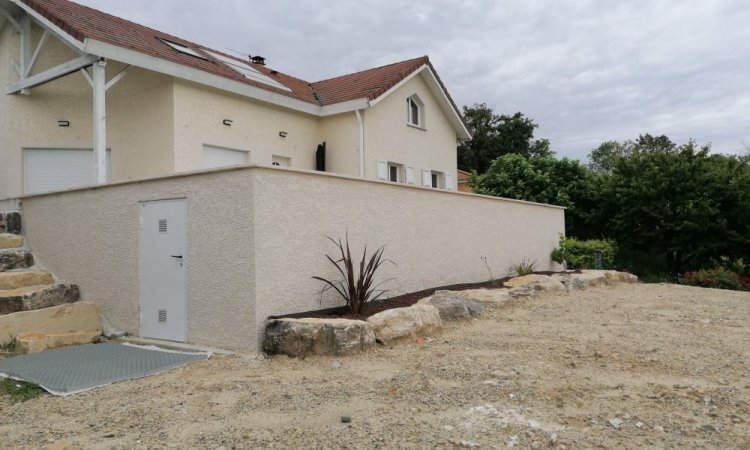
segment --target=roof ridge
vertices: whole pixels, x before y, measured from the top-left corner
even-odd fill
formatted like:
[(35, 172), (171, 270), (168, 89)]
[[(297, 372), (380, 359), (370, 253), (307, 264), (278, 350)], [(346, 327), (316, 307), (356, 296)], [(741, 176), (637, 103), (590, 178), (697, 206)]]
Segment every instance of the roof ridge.
[(340, 75), (329, 78), (324, 79), (311, 82), (312, 85), (316, 84), (334, 80), (345, 77), (348, 77), (363, 73), (386, 68), (392, 66), (409, 62), (416, 62), (422, 60), (424, 65), (429, 62), (429, 57), (426, 55), (423, 56), (409, 59), (387, 64), (380, 66), (370, 68), (350, 73)]

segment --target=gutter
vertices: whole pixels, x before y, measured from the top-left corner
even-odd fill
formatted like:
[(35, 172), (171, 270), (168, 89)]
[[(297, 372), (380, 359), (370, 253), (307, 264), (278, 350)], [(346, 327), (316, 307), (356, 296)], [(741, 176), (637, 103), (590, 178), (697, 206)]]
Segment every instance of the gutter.
[(358, 122), (359, 136), (359, 172), (360, 178), (365, 178), (365, 168), (364, 163), (365, 159), (364, 154), (365, 150), (364, 139), (364, 124), (363, 117), (361, 111), (365, 110), (355, 110), (355, 114)]

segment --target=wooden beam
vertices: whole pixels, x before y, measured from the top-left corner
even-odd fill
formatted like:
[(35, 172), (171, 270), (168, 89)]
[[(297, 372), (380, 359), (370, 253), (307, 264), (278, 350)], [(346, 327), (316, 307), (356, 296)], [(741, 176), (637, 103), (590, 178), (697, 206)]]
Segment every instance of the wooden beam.
[(80, 71), (90, 86), (93, 88), (93, 81), (87, 69), (88, 68), (81, 68)]
[(111, 79), (107, 82), (105, 86), (105, 90), (108, 90), (123, 78), (131, 67), (131, 65), (127, 65)]
[(106, 183), (107, 177), (106, 154), (106, 90), (105, 73), (106, 61), (98, 61), (92, 65), (93, 95), (93, 128), (94, 172), (94, 178), (97, 184), (101, 184)]
[(50, 32), (45, 29), (41, 37), (31, 58), (25, 71), (24, 78), (28, 77), (36, 64), (41, 50), (50, 34)]
[(92, 55), (85, 55), (62, 64), (9, 85), (6, 89), (6, 94), (15, 94), (25, 89), (29, 89), (65, 76), (80, 69), (91, 65), (100, 58)]
[(1, 7), (0, 8), (0, 14), (1, 12), (3, 16), (5, 16), (9, 23), (15, 28), (17, 32), (21, 33), (22, 31), (20, 24), (18, 23), (8, 11)]

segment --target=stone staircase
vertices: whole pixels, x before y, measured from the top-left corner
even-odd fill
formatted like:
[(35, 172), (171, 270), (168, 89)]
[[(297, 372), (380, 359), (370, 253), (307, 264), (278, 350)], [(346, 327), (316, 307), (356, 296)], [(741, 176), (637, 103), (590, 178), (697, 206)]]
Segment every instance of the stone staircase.
[[(48, 333), (59, 334), (84, 332), (93, 334), (97, 331), (101, 335), (101, 326), (98, 321), (98, 307), (90, 303), (77, 303), (75, 307), (68, 306), (79, 301), (80, 295), (78, 285), (72, 284), (58, 283), (50, 272), (38, 269), (35, 265), (34, 256), (25, 244), (21, 224), (21, 216), (19, 212), (0, 213), (0, 346), (6, 346), (18, 341), (25, 335), (34, 335), (36, 341)], [(87, 310), (96, 310), (96, 324), (91, 323), (92, 311)], [(79, 323), (75, 315), (86, 316), (85, 323)], [(37, 349), (44, 349), (44, 345), (37, 345)]]

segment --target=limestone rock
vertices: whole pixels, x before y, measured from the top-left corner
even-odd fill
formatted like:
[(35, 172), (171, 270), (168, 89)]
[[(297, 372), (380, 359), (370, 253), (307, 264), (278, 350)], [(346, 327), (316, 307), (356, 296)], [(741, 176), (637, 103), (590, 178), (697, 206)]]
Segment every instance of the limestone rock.
[(419, 304), (408, 307), (391, 309), (381, 312), (369, 317), (367, 321), (374, 325), (376, 339), (380, 342), (387, 342), (404, 338), (413, 338), (431, 335), (442, 329), (442, 322), (438, 309), (430, 305)]
[(14, 269), (27, 268), (33, 266), (33, 256), (30, 252), (23, 250), (5, 250), (0, 252), (0, 272)]
[(30, 311), (68, 303), (76, 302), (80, 297), (80, 293), (77, 285), (63, 284), (48, 286), (34, 286), (10, 290), (0, 291), (0, 315), (13, 313), (21, 311)]
[(309, 355), (342, 355), (360, 352), (375, 344), (374, 328), (370, 323), (358, 320), (304, 318), (306, 319), (273, 319), (268, 321), (265, 334), (264, 351), (270, 354), (285, 354), (289, 356), (302, 357)]
[(89, 344), (97, 341), (101, 335), (101, 330), (96, 331), (74, 331), (48, 334), (44, 333), (29, 333), (16, 336), (15, 344), (16, 350), (25, 353), (35, 353), (51, 349), (75, 345)]
[(551, 277), (561, 282), (565, 287), (568, 291), (586, 289), (587, 285), (581, 278), (572, 276), (575, 274), (565, 273), (561, 274), (555, 274)]
[(457, 293), (482, 304), (486, 307), (495, 307), (503, 304), (510, 300), (511, 297), (507, 289), (473, 289), (469, 290), (458, 291)]
[(28, 271), (10, 272), (4, 272), (0, 273), (0, 290), (10, 290), (33, 286), (48, 285), (55, 283), (51, 273), (45, 271), (29, 270)]
[(517, 287), (511, 288), (507, 290), (508, 295), (512, 298), (529, 297), (534, 297), (536, 294), (536, 289), (532, 286), (523, 286), (521, 287)]
[(522, 287), (531, 287), (535, 290), (544, 291), (550, 291), (557, 292), (566, 290), (565, 287), (561, 281), (550, 276), (533, 274), (513, 278), (504, 283), (504, 285), (511, 288)]
[(16, 336), (29, 333), (40, 333), (49, 334), (78, 331), (101, 332), (101, 325), (99, 319), (99, 307), (96, 303), (84, 302), (78, 302), (32, 311), (26, 311), (0, 316), (0, 346), (5, 346), (13, 343)]
[(17, 248), (23, 246), (23, 237), (15, 234), (0, 233), (0, 249), (5, 248)]
[(442, 321), (451, 321), (469, 318), (480, 315), (485, 312), (485, 307), (480, 303), (453, 291), (442, 290), (436, 292), (430, 297), (418, 301), (418, 304), (431, 305), (438, 309)]
[(613, 285), (624, 283), (634, 283), (638, 281), (638, 278), (634, 275), (624, 272), (620, 272), (612, 270), (585, 270), (580, 273), (575, 273), (571, 274), (571, 277), (580, 281), (584, 286)]
[(16, 212), (10, 212), (8, 213), (0, 213), (0, 232), (3, 232), (13, 234), (21, 234), (21, 217), (20, 213)]

